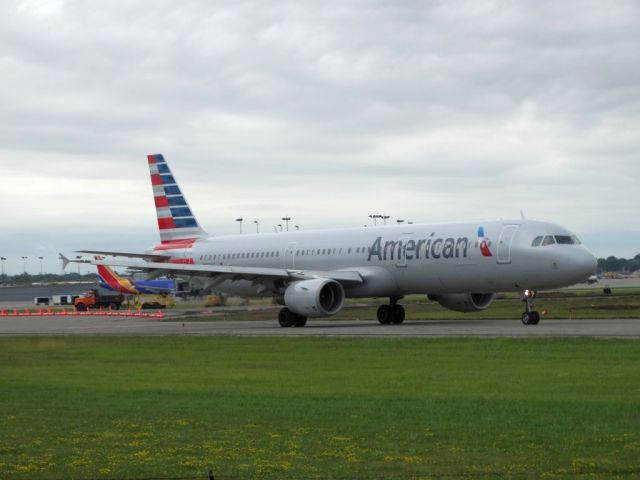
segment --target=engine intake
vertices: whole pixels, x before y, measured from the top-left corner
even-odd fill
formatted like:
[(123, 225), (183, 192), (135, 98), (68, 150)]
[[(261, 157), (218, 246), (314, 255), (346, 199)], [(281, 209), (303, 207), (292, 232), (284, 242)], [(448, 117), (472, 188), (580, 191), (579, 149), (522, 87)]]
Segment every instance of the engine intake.
[(342, 308), (344, 303), (345, 295), (344, 289), (340, 283), (334, 280), (329, 279), (317, 278), (318, 279), (304, 280), (293, 283), (286, 288), (284, 295), (284, 302), (291, 312), (307, 317), (320, 317), (333, 315), (339, 312)]
[(455, 294), (433, 295), (428, 295), (428, 298), (433, 301), (437, 301), (440, 305), (451, 310), (462, 312), (474, 312), (484, 310), (489, 307), (495, 297), (495, 293), (472, 293), (470, 294)]

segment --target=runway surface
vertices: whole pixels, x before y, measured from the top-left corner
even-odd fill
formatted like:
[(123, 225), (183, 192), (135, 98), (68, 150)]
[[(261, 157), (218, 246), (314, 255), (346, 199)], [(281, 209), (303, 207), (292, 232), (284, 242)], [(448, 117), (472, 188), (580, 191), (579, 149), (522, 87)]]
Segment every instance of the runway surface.
[(640, 338), (640, 319), (592, 319), (570, 320), (542, 320), (538, 326), (525, 326), (518, 320), (476, 320), (408, 321), (401, 325), (379, 325), (376, 320), (362, 321), (310, 320), (305, 328), (281, 328), (275, 320), (241, 321), (185, 321), (113, 317), (34, 317), (0, 317), (0, 336), (39, 335), (45, 336), (64, 335), (105, 335), (109, 336), (140, 335), (146, 336), (161, 335), (230, 335), (253, 336), (320, 336), (343, 337), (435, 337), (458, 336), (485, 337), (623, 337)]

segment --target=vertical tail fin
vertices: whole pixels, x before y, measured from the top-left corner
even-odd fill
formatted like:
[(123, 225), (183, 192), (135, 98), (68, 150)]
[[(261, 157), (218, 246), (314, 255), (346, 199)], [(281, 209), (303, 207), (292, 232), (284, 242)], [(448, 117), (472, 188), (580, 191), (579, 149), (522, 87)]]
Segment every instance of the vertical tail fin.
[(112, 269), (104, 265), (98, 265), (97, 268), (100, 279), (101, 286), (110, 290), (121, 293), (132, 294), (136, 294), (140, 293), (129, 279), (124, 278), (115, 273)]
[(161, 241), (163, 243), (177, 243), (183, 241), (187, 241), (206, 236), (206, 232), (199, 225), (161, 153), (147, 156), (149, 166)]

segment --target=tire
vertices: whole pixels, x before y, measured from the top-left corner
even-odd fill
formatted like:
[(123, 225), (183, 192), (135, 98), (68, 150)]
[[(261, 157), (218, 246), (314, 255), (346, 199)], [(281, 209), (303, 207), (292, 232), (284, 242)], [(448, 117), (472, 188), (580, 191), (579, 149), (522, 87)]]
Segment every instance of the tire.
[(78, 303), (76, 306), (76, 310), (80, 312), (83, 312), (88, 310), (87, 305), (83, 303)]
[(286, 307), (281, 309), (278, 316), (278, 320), (281, 327), (286, 328), (292, 327), (295, 323), (295, 318), (293, 313)]
[(109, 304), (108, 308), (112, 310), (117, 310), (119, 309), (119, 305), (115, 303), (110, 303), (112, 304)]
[(521, 320), (524, 325), (530, 325), (531, 323), (531, 313), (529, 312), (524, 312), (521, 317)]
[(390, 319), (391, 323), (396, 324), (400, 324), (404, 322), (405, 316), (405, 311), (402, 305), (397, 304), (390, 307)]
[(294, 327), (303, 327), (306, 325), (307, 321), (307, 317), (301, 316), (302, 315), (297, 315), (295, 316)]
[(377, 319), (380, 324), (389, 324), (391, 320), (391, 307), (388, 305), (381, 305), (378, 307), (377, 314)]
[(536, 311), (532, 311), (530, 314), (530, 325), (535, 325), (539, 324), (540, 320), (540, 314)]
[(140, 308), (144, 310), (152, 308), (152, 304), (147, 303), (143, 303)]

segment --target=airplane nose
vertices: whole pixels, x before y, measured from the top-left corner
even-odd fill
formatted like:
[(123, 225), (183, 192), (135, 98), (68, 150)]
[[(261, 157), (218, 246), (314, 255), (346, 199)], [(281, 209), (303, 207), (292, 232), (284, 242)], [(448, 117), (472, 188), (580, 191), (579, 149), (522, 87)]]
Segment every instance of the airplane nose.
[(589, 251), (582, 247), (579, 254), (572, 259), (573, 269), (578, 277), (585, 280), (596, 273), (597, 269), (597, 260)]

